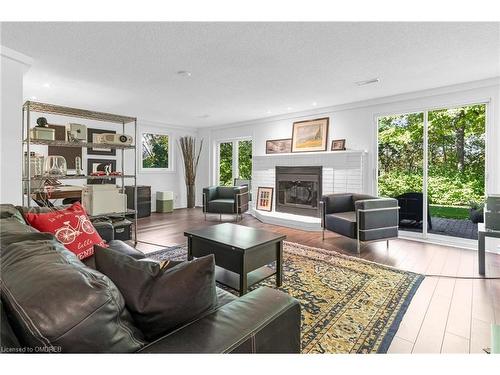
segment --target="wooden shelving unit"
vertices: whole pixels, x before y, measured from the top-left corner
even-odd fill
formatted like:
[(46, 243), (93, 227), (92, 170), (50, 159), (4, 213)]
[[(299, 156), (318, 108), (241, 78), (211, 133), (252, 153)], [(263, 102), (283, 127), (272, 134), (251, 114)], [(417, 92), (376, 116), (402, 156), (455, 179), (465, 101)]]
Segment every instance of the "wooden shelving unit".
[[(120, 213), (112, 212), (91, 217), (94, 218), (108, 216), (134, 216), (134, 240), (137, 241), (137, 169), (136, 144), (132, 145), (121, 145), (86, 142), (74, 142), (55, 140), (49, 140), (31, 139), (30, 135), (31, 121), (31, 115), (33, 112), (37, 113), (58, 115), (73, 118), (79, 118), (110, 123), (115, 126), (119, 126), (120, 133), (126, 134), (126, 126), (133, 126), (133, 130), (134, 142), (137, 143), (137, 119), (133, 117), (93, 111), (82, 109), (30, 101), (26, 101), (23, 106), (22, 111), (22, 165), (23, 170), (22, 177), (22, 200), (23, 204), (31, 208), (33, 195), (37, 193), (38, 188), (32, 189), (32, 182), (39, 181), (44, 181), (51, 178), (59, 180), (83, 180), (116, 179), (117, 182), (121, 180), (121, 187), (123, 192), (125, 192), (125, 179), (133, 179), (133, 184), (135, 191), (134, 208)], [(91, 148), (99, 148), (116, 149), (121, 151), (121, 175), (116, 175), (95, 176), (87, 175), (45, 176), (31, 176), (31, 160), (30, 147), (34, 145)], [(125, 156), (124, 154), (126, 150), (133, 150), (134, 154), (134, 173), (125, 175)], [(25, 162), (25, 151), (26, 153), (27, 162)]]

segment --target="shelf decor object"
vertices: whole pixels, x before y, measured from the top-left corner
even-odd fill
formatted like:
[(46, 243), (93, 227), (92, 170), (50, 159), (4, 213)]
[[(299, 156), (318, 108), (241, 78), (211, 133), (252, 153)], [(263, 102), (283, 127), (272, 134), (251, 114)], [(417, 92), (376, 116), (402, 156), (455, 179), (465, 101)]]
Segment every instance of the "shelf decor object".
[[(115, 156), (116, 154), (116, 149), (114, 148), (99, 147), (93, 146), (95, 147), (89, 147), (87, 150), (87, 154), (90, 155), (100, 155)], [(87, 131), (88, 142), (91, 143), (95, 143), (96, 135), (106, 133), (111, 133), (116, 134), (116, 131), (89, 128)]]
[(328, 132), (329, 124), (329, 117), (321, 118), (297, 122), (293, 122), (292, 143), (292, 152), (303, 152), (326, 151), (327, 149)]
[[(137, 142), (137, 118), (113, 114), (31, 101), (26, 101), (22, 108), (22, 154), (27, 159), (22, 168), (22, 204), (30, 208), (34, 201), (38, 203), (42, 201), (50, 204), (47, 199), (40, 200), (39, 194), (50, 199), (49, 195), (56, 197), (68, 187), (51, 184), (51, 181), (64, 180), (83, 180), (89, 182), (96, 180), (109, 182), (110, 178), (117, 182), (122, 191), (125, 191), (125, 180), (127, 179), (135, 192), (135, 196), (132, 209), (128, 209), (123, 212), (115, 212), (105, 213), (98, 216), (121, 216), (134, 217), (134, 240), (137, 241), (137, 168), (136, 143), (131, 145), (95, 143), (91, 141), (70, 142), (65, 139), (36, 139), (32, 138), (34, 134), (33, 113), (62, 116), (74, 119), (75, 118), (98, 121), (111, 124), (117, 128), (118, 132), (126, 134), (126, 127), (129, 131), (129, 135), (133, 135), (134, 142)], [(35, 157), (30, 149), (32, 145), (41, 145), (52, 147), (99, 149), (105, 149), (106, 155), (116, 154), (116, 150), (120, 150), (120, 171), (116, 171), (116, 160), (105, 160), (114, 164), (113, 170), (116, 174), (110, 175), (91, 175), (92, 169), (81, 175), (58, 175), (56, 180), (47, 178), (47, 176), (33, 175), (30, 158)], [(125, 174), (125, 150), (133, 150), (134, 154), (133, 174)], [(105, 132), (116, 132), (116, 129)], [(45, 194), (46, 189), (51, 194)], [(107, 150), (113, 150), (111, 154)], [(72, 157), (71, 162), (76, 159)]]

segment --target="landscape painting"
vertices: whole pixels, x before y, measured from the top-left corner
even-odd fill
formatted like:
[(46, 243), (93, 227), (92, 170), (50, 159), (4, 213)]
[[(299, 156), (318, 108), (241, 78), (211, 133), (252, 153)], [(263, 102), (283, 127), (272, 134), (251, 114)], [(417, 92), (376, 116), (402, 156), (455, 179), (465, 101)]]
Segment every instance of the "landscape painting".
[(283, 139), (267, 140), (266, 143), (266, 154), (291, 153), (292, 144), (292, 140), (293, 139), (289, 138), (287, 139)]
[(318, 119), (296, 122), (293, 124), (292, 143), (292, 152), (326, 151), (327, 149), (328, 130), (329, 124), (329, 118), (322, 118)]

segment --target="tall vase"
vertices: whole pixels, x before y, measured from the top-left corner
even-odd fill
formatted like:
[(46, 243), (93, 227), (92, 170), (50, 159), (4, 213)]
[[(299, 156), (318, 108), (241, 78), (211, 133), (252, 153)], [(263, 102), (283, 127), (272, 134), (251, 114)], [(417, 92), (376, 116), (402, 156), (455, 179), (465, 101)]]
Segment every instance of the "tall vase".
[(186, 185), (187, 201), (187, 208), (191, 208), (195, 207), (195, 185)]

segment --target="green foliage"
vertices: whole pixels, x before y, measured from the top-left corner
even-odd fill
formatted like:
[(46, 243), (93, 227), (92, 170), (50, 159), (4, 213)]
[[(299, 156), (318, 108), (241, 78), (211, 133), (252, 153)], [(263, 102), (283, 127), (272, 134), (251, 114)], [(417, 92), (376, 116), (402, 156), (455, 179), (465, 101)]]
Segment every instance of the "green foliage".
[(248, 140), (238, 142), (239, 152), (239, 178), (244, 179), (251, 179), (252, 173), (252, 141)]
[[(480, 201), (484, 200), (485, 146), (485, 105), (474, 105), (465, 107), (432, 111), (428, 113), (428, 141), (429, 145), (428, 162), (428, 190), (430, 204), (466, 206), (472, 200)], [(379, 118), (379, 194), (386, 196), (396, 196), (406, 192), (422, 192), (423, 168), (423, 113), (403, 115)]]
[(169, 152), (169, 139), (167, 135), (160, 135), (152, 134), (146, 133), (148, 134), (143, 134), (142, 151), (143, 158), (142, 162), (143, 168), (168, 168), (169, 166), (168, 156)]
[[(233, 151), (233, 142), (220, 143), (219, 168), (219, 185), (224, 186), (232, 186), (234, 182), (232, 173)], [(238, 152), (238, 160), (239, 178), (246, 179), (251, 179), (252, 171), (252, 140), (243, 140), (237, 142)]]
[(436, 206), (430, 205), (430, 215), (433, 217), (437, 217), (455, 219), (469, 219), (469, 212), (467, 208), (461, 207), (440, 206)]
[(229, 186), (233, 185), (232, 176), (232, 142), (226, 143), (220, 143), (219, 172), (219, 185), (224, 186)]

